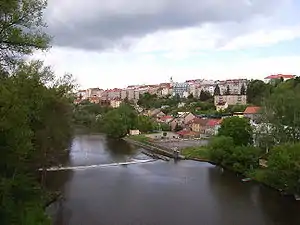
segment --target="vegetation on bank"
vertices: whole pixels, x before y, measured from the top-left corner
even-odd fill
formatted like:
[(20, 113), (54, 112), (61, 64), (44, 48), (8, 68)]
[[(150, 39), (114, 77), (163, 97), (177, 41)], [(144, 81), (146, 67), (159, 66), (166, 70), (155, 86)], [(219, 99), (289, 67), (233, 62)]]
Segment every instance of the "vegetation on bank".
[[(227, 118), (222, 122), (218, 135), (211, 140), (209, 145), (204, 150), (203, 147), (183, 150), (183, 155), (193, 158), (207, 159), (217, 164), (259, 181), (284, 192), (289, 193), (300, 193), (300, 138), (299, 134), (300, 128), (300, 122), (299, 118), (300, 112), (300, 108), (299, 104), (300, 98), (300, 80), (297, 76), (297, 78), (286, 81), (279, 80), (271, 85), (259, 82), (255, 82), (253, 89), (253, 95), (251, 100), (262, 106), (262, 113), (259, 119), (260, 124), (253, 129), (247, 119), (235, 117)], [(267, 164), (267, 168), (260, 168), (259, 163), (260, 158), (266, 160)], [(265, 90), (266, 85), (269, 89)]]
[(44, 168), (57, 163), (68, 154), (67, 150), (72, 133), (72, 98), (71, 93), (73, 86), (72, 79), (69, 74), (57, 80), (49, 67), (44, 67), (42, 62), (24, 62), (24, 56), (31, 54), (35, 50), (43, 50), (48, 48), (50, 38), (43, 32), (45, 27), (42, 18), (42, 13), (46, 6), (46, 1), (42, 0), (19, 1), (15, 0), (1, 1), (0, 36), (0, 136), (0, 224), (7, 225), (13, 225), (28, 224), (32, 225), (51, 224), (44, 211), (44, 204), (49, 199), (45, 186), (45, 171), (38, 173), (38, 168)]
[(115, 138), (121, 138), (127, 135), (130, 132), (128, 131), (137, 129), (144, 133), (152, 132), (159, 129), (164, 130), (170, 130), (169, 125), (159, 124), (149, 117), (143, 115), (139, 115), (133, 107), (133, 106), (127, 103), (122, 103), (120, 107), (118, 108), (103, 107), (98, 104), (95, 104), (87, 102), (83, 102), (75, 106), (74, 113), (74, 122), (78, 127), (82, 127), (95, 132), (101, 132), (106, 134), (110, 137)]

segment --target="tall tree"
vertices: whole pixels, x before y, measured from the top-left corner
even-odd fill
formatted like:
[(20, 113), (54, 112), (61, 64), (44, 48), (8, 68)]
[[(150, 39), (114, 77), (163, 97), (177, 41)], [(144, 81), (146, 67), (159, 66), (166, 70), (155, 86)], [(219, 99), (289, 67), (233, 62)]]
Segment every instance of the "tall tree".
[(229, 85), (227, 85), (227, 88), (224, 94), (225, 95), (230, 95), (231, 93), (231, 91)]
[(207, 91), (201, 90), (200, 95), (199, 97), (200, 101), (207, 101), (211, 99), (212, 99), (213, 96)]
[(214, 90), (214, 96), (218, 96), (222, 94), (221, 93), (219, 85), (217, 84)]
[(248, 85), (247, 88), (246, 95), (247, 93), (247, 99), (248, 103), (255, 105), (261, 106), (263, 102), (264, 98), (270, 94), (272, 89), (272, 85), (264, 83), (263, 81), (259, 80), (251, 80)]
[(244, 118), (234, 117), (228, 117), (230, 118), (225, 118), (222, 123), (218, 133), (219, 136), (227, 136), (232, 138), (234, 142), (235, 145), (243, 145), (245, 146), (252, 143), (252, 137), (253, 131), (250, 124), (248, 120)]
[(43, 50), (49, 48), (49, 36), (44, 32), (45, 24), (43, 21), (43, 11), (47, 4), (47, 0), (1, 0), (0, 5), (0, 66), (5, 67), (13, 64), (25, 55), (31, 54), (35, 50)]
[(246, 95), (246, 89), (244, 84), (242, 84), (240, 92), (240, 95)]

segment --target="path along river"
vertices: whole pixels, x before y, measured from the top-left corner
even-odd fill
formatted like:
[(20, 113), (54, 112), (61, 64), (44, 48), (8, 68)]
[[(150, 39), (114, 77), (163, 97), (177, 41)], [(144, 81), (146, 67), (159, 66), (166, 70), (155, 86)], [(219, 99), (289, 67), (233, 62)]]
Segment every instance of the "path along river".
[[(59, 225), (300, 225), (300, 203), (291, 198), (281, 196), (275, 191), (251, 182), (244, 183), (232, 173), (227, 171), (222, 172), (219, 168), (209, 164), (191, 161), (167, 162), (163, 161), (147, 162), (148, 157), (142, 154), (140, 149), (130, 145), (123, 141), (110, 140), (101, 135), (82, 135), (74, 137), (69, 161), (64, 164), (76, 168), (72, 170), (51, 171), (47, 174), (49, 188), (58, 189), (63, 192), (64, 198), (59, 207), (56, 203), (57, 212), (54, 224)], [(139, 161), (143, 160), (139, 163), (124, 165), (116, 165), (117, 162)], [(92, 165), (100, 165), (102, 166), (89, 167)], [(85, 168), (81, 166), (89, 166)]]

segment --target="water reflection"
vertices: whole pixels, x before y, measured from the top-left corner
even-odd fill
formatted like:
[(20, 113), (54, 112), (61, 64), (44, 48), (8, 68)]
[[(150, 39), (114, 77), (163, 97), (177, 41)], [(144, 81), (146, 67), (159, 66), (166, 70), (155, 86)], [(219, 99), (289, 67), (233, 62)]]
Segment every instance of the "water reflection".
[[(121, 224), (140, 225), (184, 225), (241, 225), (300, 225), (300, 220), (298, 214), (300, 208), (299, 204), (288, 198), (281, 197), (278, 193), (251, 182), (244, 183), (234, 174), (227, 171), (222, 171), (218, 168), (209, 164), (190, 161), (167, 162), (158, 161), (154, 163), (117, 167), (99, 168), (76, 171), (64, 171), (49, 173), (49, 186), (54, 189), (60, 189), (64, 194), (65, 199), (58, 211), (56, 225), (100, 225)], [(84, 135), (75, 137), (72, 147), (69, 164), (74, 165), (86, 165), (108, 163), (118, 161), (125, 161), (133, 157), (137, 158), (141, 157), (141, 150), (130, 145), (125, 142), (108, 139), (101, 135)]]
[[(245, 219), (253, 224), (272, 225), (274, 224), (279, 225), (300, 225), (300, 217), (298, 213), (300, 209), (300, 204), (293, 199), (294, 198), (280, 196), (279, 192), (274, 190), (253, 182), (243, 182), (233, 173), (229, 171), (222, 171), (217, 167), (209, 169), (209, 179), (211, 191), (215, 201), (216, 201), (216, 211), (221, 214), (223, 219), (228, 220), (232, 210), (241, 215)], [(242, 222), (238, 219), (242, 217), (236, 217), (235, 220), (236, 225)], [(230, 207), (228, 207), (228, 202), (230, 202)], [(254, 213), (256, 217), (252, 217)]]

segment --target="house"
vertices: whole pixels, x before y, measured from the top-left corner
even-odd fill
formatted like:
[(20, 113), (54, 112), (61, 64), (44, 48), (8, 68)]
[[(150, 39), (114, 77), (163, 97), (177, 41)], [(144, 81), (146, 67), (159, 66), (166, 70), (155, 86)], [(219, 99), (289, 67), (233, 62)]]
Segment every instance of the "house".
[(206, 130), (205, 133), (209, 135), (215, 135), (219, 132), (218, 131), (221, 126), (222, 119), (208, 119), (206, 126)]
[(276, 81), (277, 80), (281, 79), (285, 81), (289, 79), (292, 79), (296, 77), (295, 75), (290, 75), (278, 74), (276, 75), (271, 75), (264, 78), (264, 81), (267, 83), (272, 83)]
[(255, 106), (248, 106), (245, 110), (243, 114), (244, 116), (244, 117), (248, 118), (253, 121), (255, 121), (259, 118), (261, 107)]
[(177, 118), (174, 118), (170, 123), (171, 130), (174, 131), (179, 124), (180, 127), (179, 122)]
[(163, 116), (158, 119), (158, 122), (166, 123), (166, 124), (170, 123), (173, 119), (173, 117), (169, 115), (165, 115), (167, 116)]
[(113, 108), (119, 108), (122, 102), (122, 100), (120, 99), (114, 98), (116, 99), (112, 99), (110, 102), (110, 106)]
[(184, 115), (184, 124), (186, 125), (187, 124), (192, 120), (196, 118), (197, 117), (193, 114), (189, 112), (188, 113)]
[(178, 134), (180, 138), (194, 138), (199, 137), (199, 133), (192, 131), (184, 129), (185, 130), (182, 130), (176, 133), (177, 134)]
[(147, 115), (147, 116), (151, 117), (155, 117), (157, 114), (161, 112), (161, 110), (159, 109), (151, 109), (153, 110), (148, 110)]
[(220, 112), (218, 111), (223, 111), (227, 109), (228, 107), (228, 103), (226, 102), (218, 102), (215, 106), (217, 111)]
[(247, 103), (247, 96), (245, 95), (215, 95), (214, 98), (214, 105), (216, 106), (221, 103), (226, 103), (229, 105), (227, 106), (234, 105), (246, 105)]
[(204, 134), (207, 128), (207, 124), (208, 120), (206, 119), (200, 118), (196, 118), (191, 121), (190, 122), (190, 126), (192, 131), (195, 132), (199, 133)]
[(129, 130), (129, 135), (136, 136), (136, 135), (140, 135), (140, 131), (138, 130)]

